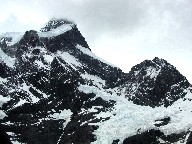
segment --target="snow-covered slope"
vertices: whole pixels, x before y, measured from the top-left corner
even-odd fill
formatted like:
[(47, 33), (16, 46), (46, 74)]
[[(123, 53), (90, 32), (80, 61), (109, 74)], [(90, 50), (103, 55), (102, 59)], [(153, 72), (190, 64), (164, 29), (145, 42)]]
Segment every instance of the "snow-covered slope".
[[(39, 32), (32, 30), (25, 32), (20, 37), (17, 35), (8, 42), (3, 41), (5, 37), (1, 37), (0, 48), (1, 48), (0, 57), (0, 85), (1, 89), (0, 93), (1, 119), (1, 123), (9, 136), (12, 143), (43, 144), (86, 144), (90, 143), (95, 144), (116, 144), (141, 143), (145, 144), (152, 143), (185, 143), (191, 139), (191, 119), (192, 115), (191, 111), (192, 89), (186, 78), (179, 73), (176, 68), (164, 60), (157, 58), (153, 60), (147, 60), (133, 67), (131, 71), (127, 74), (122, 72), (119, 68), (107, 63), (92, 53), (87, 43), (74, 23), (63, 19), (58, 20), (54, 19), (46, 24)], [(15, 39), (14, 44), (9, 42)]]
[(4, 33), (0, 35), (0, 41), (1, 43), (5, 43), (7, 46), (11, 46), (17, 43), (22, 37), (24, 33), (22, 32), (6, 32), (8, 33)]

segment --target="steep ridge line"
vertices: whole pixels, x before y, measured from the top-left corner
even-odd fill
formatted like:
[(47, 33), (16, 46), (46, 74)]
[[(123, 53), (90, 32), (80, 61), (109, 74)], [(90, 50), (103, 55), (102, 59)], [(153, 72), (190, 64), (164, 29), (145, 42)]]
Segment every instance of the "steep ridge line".
[(192, 115), (191, 110), (192, 88), (187, 79), (176, 70), (176, 68), (163, 59), (155, 58), (152, 60), (146, 60), (132, 68), (128, 74), (122, 72), (121, 69), (107, 63), (93, 54), (87, 43), (74, 23), (64, 19), (52, 19), (42, 28), (40, 32), (33, 30), (28, 31), (22, 34), (8, 34), (0, 36), (1, 60), (0, 66), (1, 70), (0, 74), (1, 80), (0, 85), (1, 89), (0, 93), (1, 111), (1, 122), (10, 138), (12, 143), (35, 143), (66, 144), (70, 143), (79, 144), (86, 144), (91, 143), (95, 144), (136, 143), (172, 143), (182, 141), (186, 143), (191, 141), (191, 132), (190, 128), (192, 123), (191, 119)]

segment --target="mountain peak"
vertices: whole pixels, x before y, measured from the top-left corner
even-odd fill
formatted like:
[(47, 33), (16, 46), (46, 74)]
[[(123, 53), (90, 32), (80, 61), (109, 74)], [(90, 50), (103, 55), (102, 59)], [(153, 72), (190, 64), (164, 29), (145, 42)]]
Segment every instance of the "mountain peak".
[(164, 66), (168, 64), (168, 62), (166, 60), (156, 57), (151, 61), (160, 66)]
[(167, 62), (166, 60), (156, 57), (152, 60), (146, 60), (137, 65), (133, 67), (129, 73), (129, 75), (126, 86), (126, 92), (125, 92), (128, 99), (133, 101), (134, 103), (142, 105), (148, 105), (152, 107), (157, 106), (163, 105), (167, 107), (174, 103), (177, 100), (185, 95), (185, 91), (183, 90), (189, 87), (189, 83), (185, 77), (172, 65)]
[(74, 23), (64, 19), (51, 19), (40, 32), (33, 30), (29, 30), (22, 34), (7, 34), (0, 37), (0, 122), (0, 143), (10, 143), (7, 137), (14, 143), (51, 143), (63, 144), (72, 143), (77, 144), (81, 143), (86, 144), (92, 143), (97, 144), (102, 143), (107, 144), (124, 143), (163, 143), (157, 141), (167, 141), (164, 143), (173, 143), (181, 141), (179, 140), (191, 139), (192, 135), (190, 129), (192, 122), (191, 104), (192, 98), (192, 88), (186, 78), (179, 73), (176, 68), (164, 60), (156, 57), (152, 60), (146, 60), (135, 66), (131, 70), (128, 74), (123, 73), (119, 68), (110, 65), (98, 58), (90, 49), (85, 39)]
[(63, 25), (77, 25), (75, 23), (66, 19), (58, 19), (54, 18), (52, 19), (48, 22), (46, 23), (44, 27), (39, 30), (42, 32), (47, 32), (57, 28)]

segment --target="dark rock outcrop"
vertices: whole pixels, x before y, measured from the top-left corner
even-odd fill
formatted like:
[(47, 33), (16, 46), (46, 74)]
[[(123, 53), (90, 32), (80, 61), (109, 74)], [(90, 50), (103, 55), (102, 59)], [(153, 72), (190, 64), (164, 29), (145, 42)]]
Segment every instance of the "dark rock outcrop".
[[(12, 38), (0, 41), (0, 46), (5, 54), (16, 58), (13, 68), (8, 66), (4, 58), (0, 64), (0, 76), (3, 80), (0, 84), (0, 94), (4, 97), (10, 97), (10, 100), (2, 105), (2, 110), (6, 112), (7, 116), (2, 121), (6, 132), (12, 132), (10, 136), (11, 140), (29, 144), (67, 144), (71, 143), (78, 144), (88, 144), (98, 139), (94, 133), (99, 128), (99, 124), (108, 120), (116, 114), (107, 115), (106, 113), (114, 110), (117, 103), (115, 100), (111, 100), (110, 97), (114, 97), (118, 98), (125, 94), (127, 100), (139, 105), (145, 105), (153, 107), (162, 106), (168, 107), (179, 99), (184, 97), (190, 85), (186, 78), (179, 73), (174, 66), (162, 59), (156, 58), (151, 61), (147, 60), (133, 67), (129, 73), (127, 74), (117, 67), (110, 65), (98, 58), (92, 53), (87, 43), (74, 23), (63, 19), (57, 20), (53, 19), (39, 32), (32, 30), (26, 32), (18, 42), (14, 43), (14, 46), (9, 45), (5, 42), (11, 42)], [(159, 130), (150, 129), (152, 130), (135, 135), (124, 140), (123, 144), (132, 143), (158, 143), (160, 138), (165, 141), (172, 142), (176, 142), (181, 138), (186, 137), (187, 132), (176, 135), (166, 136)], [(159, 123), (153, 124), (158, 128), (171, 123), (171, 118), (167, 117), (154, 122), (162, 121)], [(55, 29), (62, 27), (69, 27), (66, 31), (57, 35), (51, 36)], [(8, 141), (6, 133), (2, 130), (1, 136)], [(120, 139), (114, 139), (111, 143), (116, 144), (120, 143)], [(96, 117), (102, 112), (102, 116)]]
[(167, 107), (174, 103), (177, 100), (185, 96), (185, 89), (189, 87), (190, 85), (186, 78), (181, 74), (179, 72), (176, 68), (163, 59), (160, 59), (156, 57), (152, 61), (148, 60), (146, 60), (139, 64), (133, 67), (129, 73), (127, 78), (127, 82), (121, 87), (126, 87), (125, 93), (127, 98), (137, 104), (142, 105), (148, 105), (152, 107), (163, 105)]
[(6, 132), (4, 127), (0, 124), (0, 143), (5, 144), (12, 144), (8, 135)]

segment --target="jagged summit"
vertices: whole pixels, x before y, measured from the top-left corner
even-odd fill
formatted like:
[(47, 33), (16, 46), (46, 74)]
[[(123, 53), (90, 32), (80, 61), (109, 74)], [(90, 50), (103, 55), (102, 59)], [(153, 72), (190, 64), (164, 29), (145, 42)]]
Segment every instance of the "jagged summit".
[[(0, 117), (1, 121), (0, 128), (0, 132), (4, 138), (8, 142), (6, 132), (13, 143), (40, 144), (117, 144), (123, 144), (141, 142), (145, 144), (156, 143), (173, 143), (181, 141), (179, 140), (187, 141), (189, 135), (192, 122), (191, 103), (192, 100), (191, 87), (186, 78), (179, 73), (176, 68), (164, 60), (156, 57), (152, 60), (146, 60), (135, 66), (131, 70), (128, 74), (123, 73), (120, 69), (107, 63), (95, 55), (90, 49), (87, 43), (74, 23), (64, 20), (50, 20), (41, 32), (33, 30), (27, 31), (21, 35), (13, 34), (0, 38)], [(0, 142), (4, 141), (0, 136)], [(5, 130), (1, 128), (2, 123)]]
[(47, 23), (46, 23), (44, 27), (39, 30), (42, 32), (47, 32), (57, 28), (63, 25), (68, 25), (75, 26), (75, 23), (66, 19), (54, 19), (56, 18), (52, 19)]
[(132, 68), (128, 75), (127, 81), (125, 85), (123, 86), (124, 88), (124, 92), (127, 98), (133, 101), (134, 103), (144, 105), (148, 105), (152, 107), (163, 105), (165, 106), (169, 106), (174, 103), (174, 102), (180, 98), (184, 97), (186, 93), (185, 89), (189, 87), (190, 85), (186, 78), (172, 65), (167, 62), (166, 60), (156, 57), (152, 60), (146, 60), (137, 65)]
[(20, 57), (23, 52), (27, 50), (30, 46), (34, 48), (38, 46), (40, 47), (44, 47), (50, 51), (52, 52), (56, 52), (57, 50), (61, 50), (70, 49), (73, 51), (77, 51), (76, 45), (80, 45), (91, 50), (88, 45), (84, 37), (82, 36), (75, 23), (72, 22), (65, 19), (52, 19), (46, 24), (44, 28), (42, 28), (40, 32), (33, 30), (26, 31), (25, 33), (6, 33), (1, 35), (0, 38), (0, 46), (3, 52), (9, 56), (13, 58), (16, 56), (16, 57)]
[(161, 58), (156, 57), (151, 61), (157, 64), (158, 65), (163, 67), (165, 65), (169, 64), (167, 61)]
[(157, 68), (157, 69), (165, 66), (166, 65), (170, 65), (166, 60), (156, 57), (152, 60), (145, 60), (139, 64), (136, 65), (132, 67), (131, 71), (138, 71), (136, 70), (140, 69), (147, 67), (152, 67)]

